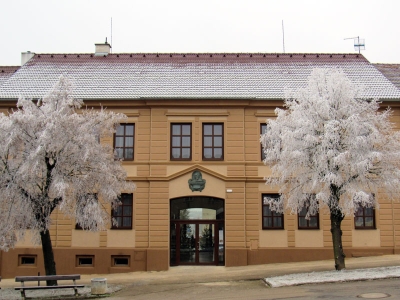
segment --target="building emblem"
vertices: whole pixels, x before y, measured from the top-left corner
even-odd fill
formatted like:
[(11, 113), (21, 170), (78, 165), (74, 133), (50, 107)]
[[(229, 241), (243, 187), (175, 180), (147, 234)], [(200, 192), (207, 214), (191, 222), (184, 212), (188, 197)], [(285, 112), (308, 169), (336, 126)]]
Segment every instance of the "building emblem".
[(205, 188), (206, 180), (204, 179), (202, 179), (202, 175), (200, 171), (199, 170), (195, 170), (192, 174), (192, 178), (188, 180), (189, 187), (193, 193), (195, 191), (200, 191), (200, 192)]

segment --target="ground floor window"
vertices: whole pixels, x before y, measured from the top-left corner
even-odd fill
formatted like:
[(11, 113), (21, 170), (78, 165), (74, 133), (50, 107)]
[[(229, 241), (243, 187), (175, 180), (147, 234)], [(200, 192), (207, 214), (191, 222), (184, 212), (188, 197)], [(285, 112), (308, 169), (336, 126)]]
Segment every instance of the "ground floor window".
[(370, 207), (359, 207), (356, 212), (355, 215), (355, 229), (374, 229), (376, 228), (375, 223), (375, 212), (374, 208)]
[(263, 194), (262, 197), (262, 229), (284, 229), (284, 217), (282, 213), (278, 213), (271, 209), (268, 200), (272, 198), (272, 199), (276, 199), (277, 202), (279, 198), (279, 194)]

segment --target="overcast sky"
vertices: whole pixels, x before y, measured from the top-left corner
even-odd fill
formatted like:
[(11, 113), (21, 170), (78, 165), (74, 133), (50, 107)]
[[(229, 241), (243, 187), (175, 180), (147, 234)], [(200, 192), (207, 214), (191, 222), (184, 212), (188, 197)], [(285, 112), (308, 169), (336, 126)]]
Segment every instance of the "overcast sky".
[(284, 26), (284, 44), (286, 53), (354, 53), (354, 42), (345, 38), (357, 37), (364, 38), (366, 49), (361, 52), (372, 63), (400, 63), (400, 0), (258, 0), (208, 0), (194, 1), (162, 0), (158, 1), (110, 0), (0, 0), (0, 65), (20, 65), (20, 53), (26, 51), (38, 53), (94, 53), (94, 44), (104, 42), (106, 37), (112, 44), (112, 53), (161, 52), (263, 52), (268, 53), (283, 52), (283, 42), (282, 19)]

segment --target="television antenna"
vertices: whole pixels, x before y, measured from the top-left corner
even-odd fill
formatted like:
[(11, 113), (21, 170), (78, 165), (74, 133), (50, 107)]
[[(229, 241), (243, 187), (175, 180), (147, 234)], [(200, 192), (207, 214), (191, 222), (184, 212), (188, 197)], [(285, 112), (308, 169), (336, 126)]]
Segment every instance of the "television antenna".
[(354, 41), (354, 50), (358, 51), (359, 55), (361, 50), (365, 50), (365, 39), (360, 39), (360, 37), (358, 36), (356, 37), (346, 38), (343, 40), (353, 39)]

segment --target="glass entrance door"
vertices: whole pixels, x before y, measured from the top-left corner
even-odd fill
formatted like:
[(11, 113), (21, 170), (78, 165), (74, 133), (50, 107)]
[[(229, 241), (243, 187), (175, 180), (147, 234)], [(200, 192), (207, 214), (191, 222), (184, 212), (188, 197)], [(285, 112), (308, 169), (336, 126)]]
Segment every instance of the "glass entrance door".
[(187, 263), (195, 263), (197, 259), (198, 255), (196, 248), (196, 239), (198, 230), (196, 230), (198, 226), (197, 224), (179, 224), (180, 241), (179, 246), (179, 254), (180, 262), (184, 264)]
[(209, 197), (188, 197), (184, 198), (171, 199), (170, 247), (170, 265), (186, 265), (190, 264), (197, 265), (224, 265), (224, 213), (223, 200)]
[[(223, 244), (218, 242), (224, 239), (219, 236), (223, 233), (223, 225), (217, 221), (202, 221), (178, 222), (171, 222), (171, 251), (170, 253), (171, 265), (184, 265), (188, 264), (205, 265), (214, 265), (223, 264), (224, 251)], [(220, 230), (216, 230), (217, 227)]]

